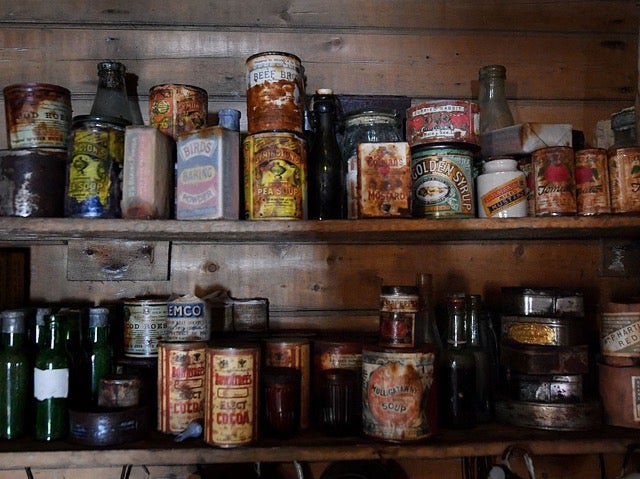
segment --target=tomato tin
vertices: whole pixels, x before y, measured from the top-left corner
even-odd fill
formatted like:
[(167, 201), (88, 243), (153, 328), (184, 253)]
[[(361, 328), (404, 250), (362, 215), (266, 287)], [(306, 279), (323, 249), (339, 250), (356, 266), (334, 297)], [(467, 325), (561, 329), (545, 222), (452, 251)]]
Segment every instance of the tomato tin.
[(571, 147), (549, 147), (537, 150), (532, 153), (532, 160), (534, 168), (535, 192), (535, 208), (536, 216), (546, 216), (575, 215), (577, 211), (576, 200), (576, 189), (574, 171), (574, 153)]
[(613, 149), (608, 151), (608, 165), (610, 182), (611, 208), (612, 213), (635, 213), (640, 212), (640, 148), (621, 148)]
[(208, 109), (208, 93), (203, 89), (192, 85), (176, 84), (163, 84), (151, 87), (149, 91), (149, 122), (151, 126), (155, 126), (162, 132), (176, 139), (181, 134), (202, 128), (206, 125)]
[(611, 212), (611, 206), (609, 188), (609, 178), (607, 153), (606, 149), (596, 148), (578, 150), (574, 153), (575, 161), (575, 171), (576, 191), (577, 213), (581, 215), (595, 215)]
[(461, 100), (441, 100), (422, 103), (411, 107), (406, 112), (406, 138), (411, 147), (419, 145), (438, 143), (467, 143), (477, 148), (479, 144), (479, 108), (477, 104), (469, 101)]
[(206, 342), (159, 342), (158, 347), (158, 431), (169, 434), (177, 434), (185, 430), (192, 421), (201, 421), (204, 417), (205, 393), (205, 378)]
[(382, 286), (380, 297), (379, 342), (380, 346), (406, 348), (412, 348), (415, 344), (415, 328), (416, 316), (419, 309), (419, 296), (417, 287), (411, 286)]
[(412, 202), (412, 212), (415, 217), (454, 217), (469, 218), (475, 216), (475, 203), (474, 182), (472, 174), (473, 156), (473, 150), (462, 145), (427, 145), (411, 148)]
[(226, 448), (247, 445), (258, 439), (258, 433), (260, 351), (258, 346), (246, 344), (230, 346), (220, 345), (211, 346), (206, 349), (206, 365), (204, 435), (204, 441), (212, 445)]
[(306, 215), (306, 174), (307, 168), (306, 143), (302, 136), (290, 131), (275, 131), (248, 135), (243, 141), (244, 163), (245, 219), (303, 219)]
[(134, 299), (124, 301), (124, 352), (125, 356), (134, 357), (156, 357), (158, 353), (157, 347), (159, 342), (166, 333), (167, 321), (167, 301), (151, 299)]

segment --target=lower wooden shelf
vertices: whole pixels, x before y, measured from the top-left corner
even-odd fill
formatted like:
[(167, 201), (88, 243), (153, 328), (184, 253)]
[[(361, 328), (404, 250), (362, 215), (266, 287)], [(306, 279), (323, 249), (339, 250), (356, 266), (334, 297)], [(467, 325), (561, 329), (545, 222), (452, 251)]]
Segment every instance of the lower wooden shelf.
[(395, 444), (363, 437), (334, 438), (311, 431), (305, 432), (288, 441), (261, 439), (253, 445), (233, 448), (222, 448), (210, 446), (198, 438), (177, 443), (171, 437), (155, 432), (150, 433), (146, 439), (107, 449), (81, 446), (65, 441), (42, 443), (27, 439), (0, 442), (0, 469), (6, 470), (30, 468), (86, 468), (131, 465), (161, 466), (199, 464), (260, 462), (313, 462), (388, 459), (410, 459), (423, 460), (478, 456), (499, 456), (508, 446), (519, 445), (529, 451), (533, 456), (562, 455), (623, 454), (628, 445), (637, 442), (638, 430), (606, 426), (593, 431), (563, 432), (520, 428), (496, 424), (487, 424), (463, 431), (444, 430), (422, 442)]

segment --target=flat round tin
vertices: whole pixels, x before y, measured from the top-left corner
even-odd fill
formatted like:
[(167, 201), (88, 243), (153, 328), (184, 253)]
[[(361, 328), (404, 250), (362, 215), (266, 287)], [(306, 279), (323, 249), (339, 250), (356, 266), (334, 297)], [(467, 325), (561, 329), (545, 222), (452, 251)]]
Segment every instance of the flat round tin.
[(599, 427), (602, 423), (602, 414), (600, 402), (596, 400), (573, 404), (541, 403), (507, 400), (500, 400), (495, 402), (495, 414), (498, 421), (516, 426), (561, 431), (578, 431), (589, 430)]
[(111, 446), (141, 439), (147, 434), (148, 411), (147, 406), (142, 407), (126, 408), (116, 410), (86, 411), (69, 410), (70, 429), (69, 438), (76, 443), (93, 446)]

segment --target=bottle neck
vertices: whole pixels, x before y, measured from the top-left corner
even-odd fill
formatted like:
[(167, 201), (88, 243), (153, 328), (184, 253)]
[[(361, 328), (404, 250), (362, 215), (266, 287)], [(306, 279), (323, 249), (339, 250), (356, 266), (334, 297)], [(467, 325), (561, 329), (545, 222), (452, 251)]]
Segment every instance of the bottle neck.
[(480, 84), (480, 88), (479, 95), (480, 101), (485, 100), (506, 99), (505, 86), (505, 78), (499, 77), (486, 77), (481, 80)]
[(459, 348), (465, 346), (467, 343), (466, 318), (466, 311), (464, 298), (451, 298), (448, 305), (449, 322), (447, 342), (450, 347)]
[(473, 346), (482, 346), (482, 343), (480, 335), (479, 314), (479, 306), (477, 302), (474, 298), (471, 298), (468, 305), (467, 317), (468, 337), (469, 344)]
[(108, 341), (108, 332), (107, 327), (99, 327), (89, 327), (87, 334), (87, 338), (90, 343), (98, 344), (107, 343)]
[(11, 349), (22, 349), (27, 342), (26, 335), (25, 333), (7, 332), (2, 332), (0, 335), (0, 344), (2, 348)]
[(63, 350), (64, 342), (64, 332), (60, 323), (56, 321), (55, 322), (51, 322), (45, 323), (45, 327), (43, 330), (43, 339), (42, 343), (44, 348), (50, 350)]

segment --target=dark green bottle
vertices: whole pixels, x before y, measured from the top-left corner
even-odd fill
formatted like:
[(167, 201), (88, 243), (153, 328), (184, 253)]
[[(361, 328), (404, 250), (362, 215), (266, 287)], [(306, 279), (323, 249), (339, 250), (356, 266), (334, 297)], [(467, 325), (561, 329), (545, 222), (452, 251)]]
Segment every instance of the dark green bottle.
[(27, 430), (30, 383), (31, 373), (25, 315), (22, 310), (8, 310), (1, 313), (0, 342), (0, 438), (7, 439), (17, 438), (25, 435)]
[(69, 360), (69, 387), (68, 404), (71, 409), (80, 409), (88, 404), (89, 378), (89, 369), (88, 360), (83, 345), (82, 324), (81, 311), (76, 309), (66, 309), (60, 309), (60, 313), (64, 315), (63, 329), (64, 333), (64, 344)]
[(44, 328), (41, 332), (43, 337), (43, 344), (36, 357), (34, 371), (35, 425), (34, 437), (38, 440), (49, 441), (66, 437), (68, 429), (69, 363), (69, 359), (65, 348), (64, 329), (65, 316), (60, 314), (45, 316)]
[(86, 353), (89, 367), (91, 404), (95, 405), (98, 401), (99, 388), (100, 380), (111, 373), (113, 357), (113, 351), (108, 339), (108, 321), (109, 309), (97, 307), (88, 309), (88, 326), (86, 342)]

